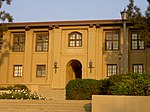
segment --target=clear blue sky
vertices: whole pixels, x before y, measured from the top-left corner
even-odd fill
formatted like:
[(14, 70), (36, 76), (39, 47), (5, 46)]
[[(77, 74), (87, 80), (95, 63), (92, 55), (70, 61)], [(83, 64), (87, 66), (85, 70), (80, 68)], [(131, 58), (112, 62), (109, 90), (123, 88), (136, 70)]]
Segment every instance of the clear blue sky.
[[(5, 5), (4, 4), (2, 9), (7, 11), (8, 12), (13, 16), (14, 20), (14, 22), (24, 22), (43, 21), (47, 21), (74, 20), (94, 20), (101, 19), (99, 20), (106, 19), (120, 19), (120, 11), (124, 9), (129, 2), (129, 0), (12, 0), (12, 4), (9, 6)], [(142, 10), (142, 11), (146, 10), (147, 4), (146, 0), (135, 0), (135, 4), (139, 6)]]

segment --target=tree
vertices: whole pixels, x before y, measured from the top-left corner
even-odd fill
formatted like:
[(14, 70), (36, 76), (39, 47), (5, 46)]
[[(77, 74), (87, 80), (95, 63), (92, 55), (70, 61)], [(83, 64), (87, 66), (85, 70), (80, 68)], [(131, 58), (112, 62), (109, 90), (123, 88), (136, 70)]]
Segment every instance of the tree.
[[(0, 22), (1, 20), (0, 29), (0, 41), (2, 45), (2, 46), (0, 46), (2, 50), (2, 47), (5, 49), (1, 54), (0, 57), (0, 66), (2, 64), (5, 58), (9, 55), (9, 51), (11, 50), (11, 46), (8, 40), (2, 38), (5, 31), (6, 32), (7, 31), (7, 27), (5, 23), (8, 22), (12, 22), (13, 20), (12, 16), (8, 13), (4, 11), (0, 10)], [(2, 9), (3, 2), (4, 3), (5, 3), (9, 5), (10, 5), (12, 1), (10, 0), (0, 0), (0, 9)]]
[(138, 9), (138, 7), (134, 5), (134, 0), (129, 0), (129, 4), (127, 5), (128, 17), (128, 21), (132, 23), (133, 23), (134, 27), (138, 29), (139, 29), (139, 31), (141, 39), (142, 39), (146, 42), (146, 46), (149, 47), (150, 47), (150, 0), (147, 0), (148, 4), (147, 10), (146, 10), (144, 15), (143, 16), (139, 7)]

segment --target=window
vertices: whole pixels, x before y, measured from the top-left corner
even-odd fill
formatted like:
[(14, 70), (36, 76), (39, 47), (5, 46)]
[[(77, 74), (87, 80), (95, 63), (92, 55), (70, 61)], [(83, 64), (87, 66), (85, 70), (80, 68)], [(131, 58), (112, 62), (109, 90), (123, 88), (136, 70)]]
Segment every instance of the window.
[(2, 34), (0, 34), (0, 50), (2, 50), (3, 38)]
[(37, 72), (36, 76), (39, 77), (45, 77), (46, 75), (46, 66), (44, 65), (37, 65)]
[(14, 71), (13, 76), (16, 77), (21, 77), (22, 75), (22, 65), (14, 65)]
[(107, 67), (107, 76), (110, 76), (118, 74), (117, 73), (117, 64), (108, 64)]
[(49, 41), (48, 33), (45, 33), (41, 34), (36, 34), (36, 51), (41, 52), (43, 52), (44, 50), (44, 52), (48, 51)]
[(108, 50), (119, 50), (119, 42), (120, 44), (119, 39), (119, 31), (113, 31), (111, 32), (105, 32), (105, 49)]
[(145, 48), (145, 43), (142, 39), (141, 41), (140, 34), (138, 32), (134, 31), (135, 32), (131, 32), (131, 49), (134, 50), (144, 50)]
[(13, 37), (14, 41), (13, 46), (13, 51), (16, 52), (24, 52), (25, 50), (25, 34), (14, 34), (14, 39)]
[(71, 47), (82, 47), (82, 34), (77, 32), (72, 32), (74, 33), (69, 34), (68, 46)]
[(142, 74), (143, 72), (143, 64), (133, 64), (133, 73), (137, 73)]

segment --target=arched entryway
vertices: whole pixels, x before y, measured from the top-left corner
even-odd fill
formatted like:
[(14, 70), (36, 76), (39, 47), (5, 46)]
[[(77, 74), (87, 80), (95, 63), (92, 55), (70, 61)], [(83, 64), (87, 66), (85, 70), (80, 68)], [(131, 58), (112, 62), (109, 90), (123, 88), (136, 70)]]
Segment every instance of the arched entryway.
[(66, 82), (67, 82), (73, 79), (82, 78), (82, 65), (80, 61), (76, 60), (72, 60), (68, 62), (66, 66)]

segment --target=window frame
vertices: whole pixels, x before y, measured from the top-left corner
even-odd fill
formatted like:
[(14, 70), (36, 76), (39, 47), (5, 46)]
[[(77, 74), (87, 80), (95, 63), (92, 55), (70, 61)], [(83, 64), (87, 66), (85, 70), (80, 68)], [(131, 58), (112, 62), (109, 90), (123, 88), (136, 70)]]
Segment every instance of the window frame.
[[(113, 75), (117, 75), (117, 64), (107, 64), (107, 77), (113, 76)], [(115, 70), (114, 68), (115, 66)], [(112, 69), (109, 69), (110, 68)], [(114, 74), (114, 73), (115, 73), (116, 74)]]
[[(105, 50), (108, 51), (116, 51), (120, 50), (120, 30), (106, 30), (105, 33)], [(110, 36), (111, 34), (111, 38), (109, 41), (107, 38), (108, 33)], [(117, 34), (118, 35), (118, 39), (116, 39), (114, 38), (114, 34)], [(109, 48), (107, 43), (109, 43), (110, 41), (111, 47), (112, 48)], [(115, 46), (117, 45), (117, 49), (115, 49)], [(116, 43), (114, 42), (118, 42), (118, 44), (114, 44)]]
[[(68, 34), (68, 47), (82, 47), (82, 40), (83, 42), (82, 37), (82, 33), (78, 32), (72, 32)], [(71, 39), (71, 38), (74, 34), (75, 35), (75, 39)], [(82, 38), (78, 39), (78, 37), (79, 36)], [(70, 43), (73, 42), (75, 43)]]
[[(134, 64), (133, 63), (132, 68), (133, 73), (137, 73), (142, 74), (144, 73), (144, 65), (142, 64)], [(137, 72), (135, 72), (135, 68), (133, 67), (137, 66)], [(140, 65), (142, 68), (143, 69), (140, 69)], [(140, 71), (141, 70), (143, 71)]]
[[(49, 51), (49, 33), (48, 32), (40, 32), (40, 33), (38, 32), (38, 33), (36, 33), (36, 47), (35, 47), (35, 50), (36, 52), (48, 52)], [(41, 37), (41, 40), (38, 40), (38, 36), (40, 36)], [(48, 38), (46, 39), (46, 37)], [(39, 44), (39, 47), (38, 44)], [(44, 44), (46, 44), (44, 45)], [(40, 45), (41, 44), (41, 45)], [(45, 47), (44, 47), (45, 46)]]
[[(14, 33), (13, 36), (13, 52), (25, 52), (25, 43), (26, 39), (25, 41), (26, 34), (24, 33)], [(18, 42), (16, 42), (14, 41), (18, 40)], [(21, 39), (22, 36), (24, 39)], [(18, 45), (16, 48), (15, 45)], [(17, 38), (19, 39), (16, 39)], [(18, 47), (18, 48), (17, 49), (17, 47)]]
[[(130, 32), (131, 44), (130, 42), (131, 46), (131, 50), (141, 50), (145, 50), (145, 41), (141, 39), (140, 40), (140, 35), (138, 31), (132, 31)], [(137, 48), (133, 48), (133, 42), (138, 42), (136, 44)], [(134, 37), (131, 35), (136, 34), (137, 35), (137, 39), (133, 39), (132, 37)], [(140, 42), (143, 42), (142, 46), (143, 44), (142, 48), (143, 46), (143, 48), (144, 49), (140, 48)]]
[[(46, 77), (46, 65), (36, 65), (36, 77)], [(39, 73), (40, 73), (40, 76)], [(45, 68), (43, 69), (43, 68)], [(43, 71), (43, 70), (45, 70)], [(43, 73), (45, 73), (43, 74)]]
[[(13, 77), (22, 77), (23, 75), (23, 66), (21, 65), (13, 65)], [(17, 68), (17, 69), (16, 70), (16, 68)]]

